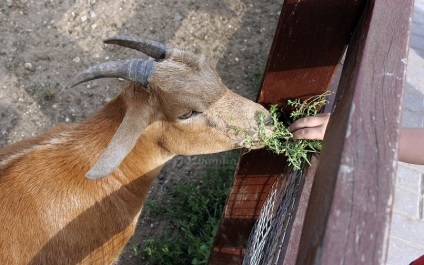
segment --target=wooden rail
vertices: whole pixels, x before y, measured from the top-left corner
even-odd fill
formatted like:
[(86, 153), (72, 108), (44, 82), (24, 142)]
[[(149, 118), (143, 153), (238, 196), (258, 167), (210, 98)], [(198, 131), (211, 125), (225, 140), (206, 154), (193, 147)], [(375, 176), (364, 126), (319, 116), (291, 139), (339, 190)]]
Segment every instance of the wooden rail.
[(370, 0), (349, 47), (339, 87), (338, 103), (328, 126), (324, 146), (318, 167), (307, 210), (296, 264), (385, 264), (387, 253), (393, 200), (397, 153), (401, 107), (405, 78), (410, 24), (413, 6), (413, 0), (405, 0), (401, 2), (394, 0)]
[[(308, 170), (302, 192), (298, 193), (297, 205), (277, 264), (383, 264), (385, 260), (393, 194), (393, 187), (399, 123), (406, 64), (410, 20), (413, 4), (412, 0), (397, 1), (393, 0), (285, 0), (267, 64), (258, 101), (264, 105), (277, 104), (283, 107), (289, 98), (305, 98), (327, 91), (334, 83), (334, 77), (347, 45), (349, 46), (335, 102), (336, 107), (329, 124), (321, 157), (313, 160), (312, 166)], [(234, 183), (210, 259), (208, 264), (241, 264), (250, 231), (258, 217), (262, 205), (274, 181), (282, 172), (285, 167), (284, 157), (274, 155), (264, 150), (248, 152), (241, 156)]]

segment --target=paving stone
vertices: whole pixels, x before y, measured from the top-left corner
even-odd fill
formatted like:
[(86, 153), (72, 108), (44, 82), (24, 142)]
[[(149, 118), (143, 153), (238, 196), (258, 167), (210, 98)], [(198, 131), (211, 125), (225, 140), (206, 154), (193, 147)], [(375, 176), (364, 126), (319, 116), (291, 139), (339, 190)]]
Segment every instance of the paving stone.
[(420, 0), (415, 0), (414, 6), (414, 10), (413, 19), (414, 21), (418, 20), (423, 19), (424, 9), (424, 1)]
[[(412, 27), (412, 35), (416, 35), (419, 36), (424, 37), (424, 28), (422, 23), (417, 23), (417, 22), (413, 20), (411, 27)], [(423, 16), (422, 13), (421, 16)]]
[[(424, 78), (418, 75), (423, 73), (422, 72), (422, 71), (415, 70), (417, 73), (409, 73), (413, 71), (414, 71), (414, 69), (407, 71), (407, 83), (413, 85), (415, 88), (416, 86), (417, 91), (422, 92), (420, 93), (424, 94), (424, 86), (420, 85), (421, 84), (424, 82)], [(423, 67), (424, 65), (424, 59), (423, 61)], [(406, 90), (405, 92), (407, 93)]]
[(424, 65), (424, 59), (421, 53), (417, 52), (414, 48), (410, 48), (408, 57), (407, 62), (407, 69), (406, 76), (407, 82), (406, 89), (405, 93), (409, 93), (409, 90), (411, 86), (417, 91), (418, 91), (422, 94), (424, 94), (424, 88), (423, 83), (424, 77), (423, 73)]
[[(416, 80), (423, 81), (424, 79), (422, 75), (421, 71), (417, 71), (417, 76), (410, 75), (407, 79), (405, 90), (405, 94), (404, 99), (410, 97), (414, 97), (419, 98), (415, 100), (417, 101), (420, 100), (424, 98), (424, 92), (422, 89), (422, 82), (419, 83), (414, 85), (415, 84), (410, 83), (410, 79), (414, 77), (415, 77)], [(424, 59), (420, 60), (416, 60), (411, 62), (415, 62), (423, 67), (424, 67)], [(417, 107), (418, 109), (414, 110), (416, 111), (420, 111), (424, 108), (419, 102), (418, 105), (412, 105)], [(414, 66), (411, 70), (418, 68), (422, 68), (420, 67), (416, 67)], [(414, 50), (411, 50), (411, 52), (414, 52)], [(418, 56), (417, 54), (416, 57)]]
[(398, 166), (396, 180), (396, 186), (398, 187), (402, 187), (407, 188), (417, 193), (418, 194), (420, 193), (420, 189), (422, 173), (417, 170), (410, 167), (404, 166), (408, 164), (403, 163), (399, 163)]
[(424, 96), (421, 92), (411, 85), (407, 84), (406, 91), (403, 101), (404, 110), (409, 110), (414, 112), (418, 112), (421, 116), (423, 114), (424, 106), (424, 101), (423, 103)]
[(412, 34), (410, 38), (410, 47), (415, 48), (413, 49), (424, 51), (424, 36), (420, 36), (415, 34)]
[(405, 127), (422, 128), (423, 126), (423, 118), (421, 114), (405, 109), (404, 110), (402, 114), (402, 125)]
[(405, 167), (410, 168), (416, 170), (421, 173), (424, 173), (424, 165), (418, 165), (405, 163), (398, 161), (398, 167), (402, 166)]
[(401, 239), (405, 240), (408, 244), (419, 247), (424, 248), (424, 222), (414, 218), (399, 214), (395, 212), (392, 217), (391, 236)]
[(419, 213), (420, 209), (420, 197), (418, 193), (412, 192), (410, 190), (399, 187), (395, 187), (394, 204), (394, 210), (401, 212), (410, 216), (418, 219), (420, 217)]
[(386, 265), (399, 265), (401, 264), (406, 265), (408, 264), (419, 257), (424, 254), (424, 248), (418, 248), (405, 243), (404, 241), (396, 238), (391, 237), (390, 239), (388, 255), (387, 261)]
[(421, 221), (424, 221), (424, 198), (422, 197), (420, 199), (421, 201), (420, 202), (421, 210), (420, 215)]

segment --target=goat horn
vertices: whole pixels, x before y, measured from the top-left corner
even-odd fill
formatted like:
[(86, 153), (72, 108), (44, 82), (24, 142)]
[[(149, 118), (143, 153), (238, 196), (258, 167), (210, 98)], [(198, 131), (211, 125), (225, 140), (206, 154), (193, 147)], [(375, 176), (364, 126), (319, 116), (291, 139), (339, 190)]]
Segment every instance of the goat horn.
[(116, 37), (105, 40), (104, 39), (104, 43), (109, 44), (114, 44), (133, 49), (137, 50), (155, 59), (164, 59), (166, 56), (167, 49), (165, 45), (159, 42), (148, 40), (139, 39), (124, 37)]
[(84, 82), (96, 79), (103, 78), (111, 77), (116, 78), (122, 78), (131, 81), (137, 82), (147, 87), (149, 83), (149, 79), (153, 72), (156, 62), (148, 60), (138, 59), (131, 59), (129, 60), (117, 61), (102, 63), (91, 67), (75, 76), (70, 82), (69, 87), (73, 87)]

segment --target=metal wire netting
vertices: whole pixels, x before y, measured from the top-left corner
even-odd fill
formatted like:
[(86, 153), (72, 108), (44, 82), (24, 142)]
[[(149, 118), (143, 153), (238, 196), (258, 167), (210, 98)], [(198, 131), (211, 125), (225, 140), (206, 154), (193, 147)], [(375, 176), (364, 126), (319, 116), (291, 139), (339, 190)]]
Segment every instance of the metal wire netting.
[(263, 206), (259, 217), (249, 237), (248, 245), (246, 249), (246, 253), (244, 258), (243, 265), (264, 265), (277, 264), (283, 242), (285, 238), (287, 228), (290, 221), (295, 203), (296, 195), (303, 180), (303, 175), (302, 170), (291, 171), (290, 173), (279, 176), (273, 185), (269, 194)]

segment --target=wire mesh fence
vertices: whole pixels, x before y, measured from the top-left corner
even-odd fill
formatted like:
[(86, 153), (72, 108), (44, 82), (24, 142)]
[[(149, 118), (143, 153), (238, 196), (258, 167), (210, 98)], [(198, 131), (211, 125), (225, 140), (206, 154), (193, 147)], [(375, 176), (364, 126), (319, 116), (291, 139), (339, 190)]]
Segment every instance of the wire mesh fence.
[(302, 170), (290, 170), (289, 173), (280, 175), (274, 183), (262, 209), (259, 217), (250, 235), (243, 263), (243, 265), (266, 265), (277, 264), (281, 249), (286, 236), (287, 228), (291, 218), (300, 184), (303, 182), (304, 175)]

